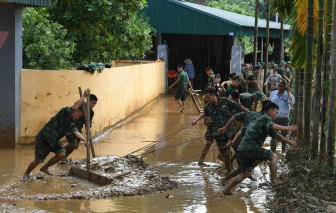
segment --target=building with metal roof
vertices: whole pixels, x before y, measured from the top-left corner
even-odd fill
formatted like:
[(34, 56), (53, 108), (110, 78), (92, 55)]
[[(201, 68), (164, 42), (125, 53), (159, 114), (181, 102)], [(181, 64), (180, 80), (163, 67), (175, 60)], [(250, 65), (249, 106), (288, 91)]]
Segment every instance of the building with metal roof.
[[(176, 70), (177, 64), (183, 64), (185, 59), (190, 58), (193, 62), (196, 72), (194, 81), (196, 89), (205, 89), (207, 77), (204, 71), (206, 67), (212, 67), (216, 74), (221, 74), (223, 80), (230, 72), (231, 50), (233, 46), (238, 46), (238, 36), (254, 36), (254, 32), (255, 18), (251, 17), (188, 2), (175, 0), (147, 0), (148, 6), (142, 10), (149, 19), (149, 24), (157, 31), (157, 36), (153, 38), (153, 42), (154, 46), (153, 50), (155, 54), (149, 55), (148, 59), (157, 59), (157, 45), (163, 44), (167, 44), (169, 49), (168, 58), (168, 70)], [(274, 46), (274, 51), (269, 54), (269, 60), (279, 61), (280, 37), (280, 23), (274, 22), (270, 22), (270, 38), (269, 43)], [(258, 61), (263, 62), (265, 50), (266, 36), (266, 20), (258, 19)], [(289, 37), (290, 25), (284, 25), (284, 38)], [(245, 55), (244, 62), (252, 63), (253, 55)], [(244, 44), (240, 45), (244, 48)]]
[[(205, 35), (224, 35), (228, 36), (233, 33), (236, 36), (254, 36), (254, 29), (255, 21), (254, 17), (247, 16), (234, 13), (189, 2), (173, 0), (148, 0), (148, 6), (143, 10), (150, 19), (149, 22), (151, 26), (155, 28), (158, 33), (192, 34)], [(270, 37), (275, 38), (280, 38), (280, 23), (270, 22)], [(266, 37), (266, 20), (258, 19), (258, 37)], [(284, 36), (285, 38), (289, 36), (290, 25), (284, 25)]]
[(0, 72), (1, 76), (0, 83), (0, 90), (1, 92), (0, 97), (2, 101), (0, 101), (0, 148), (15, 148), (16, 142), (19, 142), (21, 128), (21, 81), (22, 59), (22, 11), (23, 7), (49, 7), (53, 4), (51, 0), (0, 0), (0, 61), (1, 67)]

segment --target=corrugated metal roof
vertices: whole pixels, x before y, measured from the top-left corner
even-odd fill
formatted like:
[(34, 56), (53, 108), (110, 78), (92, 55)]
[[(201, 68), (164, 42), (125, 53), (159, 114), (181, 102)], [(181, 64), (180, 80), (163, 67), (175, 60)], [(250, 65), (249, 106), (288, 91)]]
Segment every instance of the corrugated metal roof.
[[(232, 31), (235, 36), (254, 36), (254, 17), (245, 16), (225, 11), (204, 6), (187, 2), (183, 2), (174, 0), (148, 0), (148, 6), (141, 12), (145, 12), (149, 20), (150, 25), (159, 33), (189, 34), (210, 35), (225, 35), (229, 36)], [(270, 37), (276, 38), (280, 38), (280, 23), (270, 22)], [(266, 20), (259, 20), (259, 28), (258, 37), (266, 37)], [(284, 29), (284, 36), (285, 38), (289, 36), (288, 30), (290, 26), (285, 24)]]
[[(194, 10), (198, 12), (205, 13), (208, 15), (221, 20), (232, 24), (235, 25), (243, 27), (254, 27), (255, 23), (255, 21), (254, 17), (247, 16), (230, 12), (214, 8), (201, 5), (193, 3), (174, 0), (165, 0), (176, 4), (177, 4), (181, 6), (184, 6)], [(280, 23), (270, 21), (270, 29), (280, 29), (281, 26)], [(266, 20), (259, 19), (258, 22), (258, 28), (266, 28)], [(288, 30), (290, 29), (290, 25), (284, 25), (284, 30)]]
[(52, 0), (2, 0), (0, 1), (9, 2), (21, 4), (31, 5), (47, 7), (51, 7), (52, 5)]

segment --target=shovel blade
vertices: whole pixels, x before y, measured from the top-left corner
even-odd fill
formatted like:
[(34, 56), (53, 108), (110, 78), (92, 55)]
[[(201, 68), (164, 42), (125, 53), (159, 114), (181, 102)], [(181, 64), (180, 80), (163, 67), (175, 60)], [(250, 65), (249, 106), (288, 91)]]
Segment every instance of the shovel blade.
[(97, 174), (92, 172), (89, 173), (85, 170), (74, 167), (71, 167), (70, 172), (69, 170), (69, 175), (77, 177), (88, 180), (95, 183), (103, 186), (109, 184), (114, 180)]

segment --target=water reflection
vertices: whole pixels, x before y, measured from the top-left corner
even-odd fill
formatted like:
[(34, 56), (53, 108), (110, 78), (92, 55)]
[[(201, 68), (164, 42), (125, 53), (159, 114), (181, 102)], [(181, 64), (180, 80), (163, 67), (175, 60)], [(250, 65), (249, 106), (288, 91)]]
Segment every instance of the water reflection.
[[(180, 187), (171, 191), (158, 194), (129, 197), (120, 197), (101, 200), (76, 200), (54, 201), (18, 201), (19, 205), (35, 209), (53, 212), (217, 212), (221, 211), (230, 212), (264, 212), (262, 205), (266, 191), (262, 190), (250, 190), (257, 187), (259, 183), (251, 183), (249, 179), (244, 181), (243, 185), (252, 187), (242, 188), (235, 196), (225, 197), (222, 193), (223, 188), (219, 182), (219, 176), (210, 172), (219, 166), (217, 158), (218, 151), (208, 153), (205, 159), (211, 166), (202, 168), (197, 165), (198, 156), (157, 169), (159, 173), (170, 175), (171, 178), (180, 182)], [(167, 96), (159, 99), (138, 116), (114, 128), (95, 140), (95, 147), (97, 155), (115, 155), (122, 156), (174, 132), (190, 124), (198, 116), (197, 112), (190, 99), (187, 99), (185, 114), (179, 114), (179, 108), (174, 100), (174, 96)], [(0, 185), (16, 182), (19, 178), (13, 176), (21, 176), (34, 156), (34, 145), (30, 146), (21, 146), (15, 150), (0, 150)], [(184, 158), (201, 152), (205, 142), (204, 138), (159, 151), (145, 157), (145, 161), (152, 166)], [(154, 149), (158, 149), (195, 138), (204, 136), (206, 128), (202, 120), (199, 124), (182, 131), (169, 139), (145, 151), (150, 151)], [(61, 193), (64, 188), (54, 188), (52, 184), (68, 184), (62, 180), (46, 182), (47, 188), (34, 183), (26, 185), (31, 191), (40, 192), (47, 190), (51, 193)], [(82, 143), (79, 148), (71, 156), (74, 160), (83, 159), (86, 155), (86, 151)], [(266, 168), (261, 167), (256, 168), (255, 175), (265, 181), (263, 173)], [(63, 167), (56, 167), (54, 171), (61, 171)], [(1, 202), (13, 203), (13, 201), (2, 201)], [(211, 149), (216, 148), (215, 143)]]

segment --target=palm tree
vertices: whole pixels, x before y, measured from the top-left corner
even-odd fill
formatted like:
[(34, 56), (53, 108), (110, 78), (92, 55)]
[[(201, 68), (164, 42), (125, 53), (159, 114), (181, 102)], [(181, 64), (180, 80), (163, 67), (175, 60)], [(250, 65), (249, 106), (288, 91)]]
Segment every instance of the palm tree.
[[(327, 148), (327, 159), (329, 167), (333, 172), (334, 168), (335, 143), (336, 129), (335, 121), (336, 115), (336, 95), (334, 91), (335, 91), (336, 87), (336, 55), (336, 27), (335, 29), (336, 23), (336, 18), (333, 18), (333, 26), (332, 51), (331, 65), (330, 82), (330, 91), (329, 112), (328, 126), (327, 143), (328, 147)], [(336, 11), (336, 1), (334, 1), (334, 11)]]
[(280, 23), (281, 27), (280, 32), (280, 43), (279, 47), (280, 49), (280, 53), (279, 60), (280, 62), (284, 60), (284, 56), (283, 58), (284, 54), (283, 52), (284, 50), (283, 51), (284, 43), (283, 32), (284, 22), (285, 16), (282, 16), (280, 13)]
[[(331, 69), (330, 65), (331, 45), (331, 34), (332, 30), (333, 12), (333, 8), (332, 1), (327, 1), (326, 9), (325, 22), (326, 23), (325, 28), (325, 63), (324, 82), (328, 81)], [(326, 123), (326, 119), (328, 108), (328, 100), (326, 97), (326, 89), (323, 89), (322, 96), (323, 100), (322, 111), (322, 120), (321, 124), (322, 128), (321, 132), (320, 149), (320, 153), (319, 157), (320, 161), (321, 162), (325, 161), (327, 156), (326, 138), (326, 134), (324, 133), (323, 128), (324, 127)], [(328, 160), (333, 158), (333, 156), (328, 156)], [(328, 144), (328, 148), (329, 150), (329, 146)], [(328, 154), (329, 155), (329, 151)]]
[[(267, 0), (266, 10), (267, 16), (266, 34), (266, 45), (265, 56), (265, 60), (264, 77), (264, 83), (266, 82), (266, 78), (268, 70), (268, 56), (269, 40), (269, 30), (270, 14), (270, 0)], [(266, 86), (264, 86), (264, 92), (266, 95)]]
[(256, 0), (255, 3), (255, 22), (254, 39), (254, 56), (253, 60), (254, 64), (253, 64), (255, 68), (257, 61), (257, 57), (258, 41), (258, 12), (259, 4), (259, 0)]
[(312, 148), (312, 152), (315, 157), (319, 156), (318, 155), (318, 150), (319, 146), (318, 142), (319, 138), (319, 133), (320, 127), (319, 129), (320, 117), (320, 106), (322, 89), (321, 86), (322, 61), (323, 51), (323, 33), (324, 5), (324, 0), (319, 0), (319, 7), (318, 22), (317, 43), (317, 60), (316, 64), (315, 83), (314, 103), (314, 107), (313, 114), (314, 112), (313, 125), (313, 129)]
[(308, 0), (308, 13), (306, 41), (306, 62), (305, 77), (304, 81), (305, 85), (304, 98), (304, 110), (305, 114), (304, 123), (304, 144), (307, 148), (311, 148), (311, 105), (312, 99), (311, 101), (312, 93), (312, 87), (313, 65), (313, 45), (312, 45), (314, 41), (314, 16), (313, 18), (314, 10), (314, 0)]

